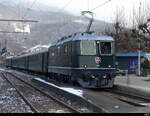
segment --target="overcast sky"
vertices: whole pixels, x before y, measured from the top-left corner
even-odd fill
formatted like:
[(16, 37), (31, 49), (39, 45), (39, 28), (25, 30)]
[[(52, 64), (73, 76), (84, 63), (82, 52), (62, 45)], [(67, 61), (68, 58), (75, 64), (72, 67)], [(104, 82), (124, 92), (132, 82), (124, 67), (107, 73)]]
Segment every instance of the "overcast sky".
[[(118, 11), (124, 14), (125, 19), (128, 25), (130, 25), (129, 22), (131, 22), (133, 14), (133, 10), (134, 8), (137, 15), (139, 12), (139, 7), (141, 2), (141, 11), (143, 11), (143, 8), (148, 9), (148, 5), (149, 6), (149, 10), (145, 10), (145, 13), (150, 15), (150, 0), (13, 0), (11, 1), (16, 1), (19, 7), (19, 3), (23, 2), (25, 4), (30, 8), (30, 7), (35, 8), (37, 7), (37, 3), (39, 3), (44, 4), (48, 6), (58, 8), (56, 9), (60, 12), (66, 11), (72, 14), (80, 16), (81, 15), (81, 11), (90, 10), (91, 10), (95, 13), (94, 18), (97, 19), (102, 20), (108, 22), (113, 22), (115, 18), (116, 14), (117, 10)], [(0, 0), (0, 4), (1, 3), (5, 2), (6, 4), (10, 1), (8, 0)], [(95, 10), (92, 10), (93, 8)], [(142, 13), (141, 16), (143, 15)], [(105, 3), (107, 4), (104, 4)], [(98, 7), (99, 6), (101, 7)]]
[(110, 22), (112, 22), (114, 16), (118, 9), (122, 12), (124, 12), (126, 18), (129, 20), (131, 19), (131, 15), (133, 14), (133, 8), (138, 12), (140, 4), (141, 1), (141, 6), (147, 7), (150, 2), (150, 0), (109, 0), (111, 1), (107, 0), (37, 0), (37, 1), (45, 4), (51, 6), (56, 7), (60, 9), (61, 12), (63, 9), (67, 11), (76, 15), (80, 15), (81, 14), (80, 12), (84, 10), (90, 10), (100, 5), (105, 3), (105, 2), (109, 1), (109, 2), (94, 10), (93, 11), (95, 14), (95, 18), (97, 19), (104, 20)]

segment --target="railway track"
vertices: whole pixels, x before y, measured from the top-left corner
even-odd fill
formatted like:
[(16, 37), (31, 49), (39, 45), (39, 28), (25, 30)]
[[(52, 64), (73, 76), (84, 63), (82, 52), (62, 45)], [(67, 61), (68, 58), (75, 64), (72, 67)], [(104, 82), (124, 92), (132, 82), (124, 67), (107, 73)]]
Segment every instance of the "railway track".
[[(38, 88), (14, 75), (10, 73), (5, 72), (1, 72), (2, 75), (5, 80), (6, 80), (11, 84), (13, 88), (15, 88), (18, 93), (20, 96), (25, 102), (32, 110), (33, 112), (38, 113), (47, 112), (51, 112), (52, 109), (54, 111), (54, 109), (59, 111), (63, 109), (63, 112), (68, 113), (83, 113), (77, 109), (74, 108), (54, 97), (50, 95), (45, 92), (44, 92)], [(8, 77), (11, 76), (11, 78)], [(54, 113), (56, 112), (52, 112)], [(33, 96), (35, 97), (32, 97)]]
[[(94, 96), (96, 95), (97, 96), (96, 94), (99, 94), (99, 96), (101, 95), (106, 96), (110, 96), (114, 98), (119, 100), (120, 101), (124, 102), (131, 105), (135, 107), (140, 107), (138, 108), (143, 107), (149, 107), (143, 104), (144, 103), (150, 103), (150, 99), (148, 98), (147, 98), (140, 96), (132, 94), (130, 94), (126, 92), (117, 90), (116, 88), (112, 89), (108, 89), (97, 91), (90, 90), (79, 88), (80, 90), (88, 92), (92, 91), (92, 93), (95, 93), (91, 95)], [(25, 79), (23, 78), (22, 78), (17, 75), (20, 80)], [(15, 76), (14, 74), (10, 73), (9, 73), (10, 75)], [(109, 110), (106, 109), (107, 112), (104, 113), (107, 113), (108, 112), (109, 114)], [(81, 110), (81, 111), (78, 109), (80, 113), (84, 111)], [(42, 87), (41, 88), (39, 87), (41, 91)], [(33, 82), (32, 85), (30, 86), (33, 86)], [(35, 86), (37, 87), (36, 84)], [(102, 106), (103, 108), (103, 105)]]
[(116, 89), (110, 89), (112, 90), (108, 89), (103, 90), (107, 93), (105, 94), (108, 94), (116, 98), (116, 99), (120, 99), (119, 100), (135, 106), (143, 107), (147, 107), (147, 106), (143, 104), (149, 104), (150, 102), (150, 98), (148, 98), (141, 96), (133, 94), (128, 92), (127, 94), (127, 92)]
[[(32, 86), (36, 88), (38, 87), (39, 90), (47, 94), (53, 96), (51, 97), (56, 98), (60, 101), (61, 101), (66, 104), (73, 107), (73, 108), (77, 110), (78, 113), (96, 113), (100, 112), (105, 113), (107, 112), (101, 107), (99, 107), (90, 101), (89, 103), (89, 101), (85, 99), (80, 97), (77, 95), (64, 91), (53, 86), (48, 86), (45, 84), (43, 84), (43, 85), (37, 82), (33, 82), (32, 79), (39, 77), (42, 77), (39, 75), (29, 75), (31, 74), (27, 75), (23, 73), (25, 72), (21, 73), (16, 72), (12, 71), (7, 70), (3, 71), (6, 72), (11, 75), (16, 77), (17, 78), (21, 81), (28, 83)], [(67, 85), (67, 89), (68, 87), (73, 88), (73, 86)], [(54, 83), (58, 86), (60, 86), (59, 84), (61, 83)], [(66, 87), (66, 85), (61, 86), (64, 87)], [(83, 88), (78, 88), (79, 90)], [(43, 76), (42, 78), (44, 78)], [(51, 83), (53, 83), (52, 81)]]

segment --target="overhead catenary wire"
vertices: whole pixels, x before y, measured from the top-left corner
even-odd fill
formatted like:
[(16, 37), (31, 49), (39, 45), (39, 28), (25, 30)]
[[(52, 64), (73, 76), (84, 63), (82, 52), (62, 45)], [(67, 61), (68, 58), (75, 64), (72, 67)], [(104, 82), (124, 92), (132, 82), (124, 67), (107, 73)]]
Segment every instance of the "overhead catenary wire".
[[(66, 1), (68, 2), (64, 4), (64, 7), (63, 5), (60, 9), (59, 8), (57, 12), (63, 12), (65, 8), (66, 8), (71, 4), (73, 0), (68, 0), (70, 1)], [(60, 31), (60, 26), (56, 26), (56, 30), (57, 30), (59, 36), (61, 36), (61, 33), (59, 33)], [(38, 8), (40, 7), (36, 5), (36, 7), (40, 10), (38, 11), (43, 12), (42, 9)], [(34, 1), (32, 5), (31, 6), (32, 8), (35, 3)], [(66, 23), (63, 24), (66, 25)], [(64, 19), (65, 21), (65, 18)], [(60, 22), (61, 22), (61, 21), (60, 20)]]
[[(9, 7), (9, 5), (7, 5), (8, 3), (6, 3), (10, 1), (8, 0), (4, 0), (0, 2), (0, 4), (4, 5), (6, 6), (4, 7), (8, 7), (6, 8), (10, 9), (10, 11), (15, 13), (18, 17), (19, 18), (21, 18), (21, 5), (20, 7), (21, 0), (17, 1), (19, 2), (17, 8), (18, 6), (18, 10), (16, 9), (15, 8), (15, 7)], [(16, 2), (11, 2), (11, 4), (12, 6), (17, 4), (14, 3)], [(6, 5), (5, 5), (5, 4), (6, 4)]]
[(10, 11), (16, 13), (14, 14), (18, 15), (18, 13), (13, 7), (13, 9), (6, 5), (4, 4), (8, 4), (6, 3), (10, 1), (8, 0), (2, 0), (4, 1), (0, 1), (0, 4), (5, 5), (5, 8), (6, 6), (9, 10), (10, 8)]
[(113, 0), (109, 0), (101, 4), (90, 10), (91, 11), (95, 10), (100, 7), (108, 3), (109, 2)]
[(90, 29), (93, 21), (93, 13), (94, 15), (93, 10), (95, 10), (100, 7), (106, 4), (112, 0), (107, 0), (107, 1), (95, 7), (90, 10), (89, 9), (89, 0), (87, 0), (87, 4), (88, 10), (86, 11), (82, 11), (81, 14), (84, 15), (87, 13), (91, 15), (92, 17), (92, 18), (86, 17), (87, 18), (90, 20), (89, 24), (87, 28), (86, 32), (90, 32)]
[[(28, 7), (24, 14), (25, 15), (21, 18), (24, 19), (25, 19), (25, 18), (27, 15), (28, 10), (31, 9), (32, 9), (32, 7), (36, 4), (37, 0), (34, 0), (31, 5), (32, 6)], [(24, 26), (22, 22), (23, 31), (22, 35), (23, 33), (23, 38), (25, 38), (24, 31)]]
[[(58, 12), (62, 12), (71, 4), (73, 0), (69, 0), (65, 5), (58, 10)], [(60, 32), (60, 27), (57, 27), (58, 33), (59, 31), (58, 35), (60, 38), (62, 34)], [(66, 18), (64, 18), (64, 25), (62, 26), (66, 26)]]
[(24, 16), (22, 18), (24, 19), (26, 17), (28, 10), (28, 9), (32, 9), (32, 8), (37, 1), (38, 0), (34, 0), (30, 7), (28, 7), (24, 14)]
[(73, 0), (69, 0), (62, 8), (61, 7), (59, 11), (63, 11), (64, 9), (70, 5)]

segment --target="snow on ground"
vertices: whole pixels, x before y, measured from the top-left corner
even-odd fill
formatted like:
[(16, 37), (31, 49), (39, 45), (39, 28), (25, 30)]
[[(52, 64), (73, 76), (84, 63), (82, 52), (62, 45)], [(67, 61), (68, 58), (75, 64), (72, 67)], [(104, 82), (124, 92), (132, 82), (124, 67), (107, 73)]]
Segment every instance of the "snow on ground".
[(47, 112), (49, 113), (67, 113), (65, 112), (67, 111), (61, 110), (52, 109)]
[(10, 69), (6, 69), (0, 68), (0, 71), (4, 71), (12, 73), (15, 73), (23, 76), (35, 78), (36, 76), (31, 75), (21, 72), (14, 70)]
[(147, 106), (145, 107), (150, 107), (150, 103), (139, 103), (142, 105)]
[(46, 81), (40, 78), (38, 78), (35, 76), (30, 75), (20, 72), (13, 70), (7, 70), (0, 68), (0, 70), (5, 71), (17, 73), (17, 74), (29, 77), (35, 78), (35, 79), (47, 84), (51, 85), (58, 88), (71, 93), (77, 95), (81, 97), (83, 97), (83, 91), (78, 89), (71, 88), (63, 87), (56, 86), (56, 85)]
[[(13, 72), (17, 74), (31, 78), (36, 78), (36, 79), (45, 83), (56, 87), (64, 90), (77, 95), (83, 97), (83, 91), (82, 90), (78, 90), (73, 88), (59, 87), (55, 85), (44, 80), (40, 79), (40, 76), (38, 79), (37, 76), (30, 75), (25, 73), (14, 70), (10, 70), (2, 68), (0, 68), (0, 71)], [(148, 85), (147, 88), (145, 83), (144, 85), (146, 86), (141, 86), (140, 84), (136, 85), (131, 84), (127, 86), (130, 86), (132, 88), (137, 88), (141, 90), (150, 91), (150, 89)], [(116, 80), (115, 82), (117, 83), (115, 84), (124, 85), (126, 86), (126, 83), (124, 83), (121, 81), (122, 80), (125, 78), (120, 77), (122, 78), (118, 78), (121, 79), (121, 80)], [(144, 82), (142, 80), (139, 81)]]
[(0, 113), (18, 113), (29, 112), (31, 113), (32, 111), (29, 106), (28, 107), (25, 103), (20, 97), (16, 91), (16, 89), (11, 87), (11, 85), (10, 85), (5, 81), (7, 80), (3, 80), (0, 76)]
[(12, 73), (12, 72), (23, 76), (32, 77), (32, 76), (25, 73), (14, 70), (8, 70), (5, 72), (9, 72)]
[(6, 69), (5, 68), (1, 68), (0, 66), (0, 71), (6, 71)]
[(40, 78), (35, 78), (35, 79), (44, 83), (58, 88), (73, 94), (77, 95), (81, 97), (83, 97), (83, 91), (78, 89), (71, 88), (63, 87), (59, 87), (54, 84), (51, 83), (44, 80)]

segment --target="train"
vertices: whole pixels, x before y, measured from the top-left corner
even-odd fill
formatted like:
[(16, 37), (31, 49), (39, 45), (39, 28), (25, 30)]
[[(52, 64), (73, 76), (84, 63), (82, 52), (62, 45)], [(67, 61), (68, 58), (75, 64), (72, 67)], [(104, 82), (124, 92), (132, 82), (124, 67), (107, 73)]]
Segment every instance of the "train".
[(84, 88), (111, 88), (113, 87), (116, 74), (115, 73), (116, 69), (115, 64), (115, 41), (113, 37), (109, 36), (99, 36), (95, 34), (91, 33), (87, 33), (83, 32), (84, 33), (76, 33), (67, 37), (62, 38), (56, 42), (52, 43), (47, 50), (45, 50), (33, 53), (29, 53), (19, 56), (6, 58), (6, 67), (23, 70), (28, 72), (32, 72), (41, 74), (45, 74), (47, 79), (50, 79), (64, 83), (70, 83), (74, 85), (77, 84)]

